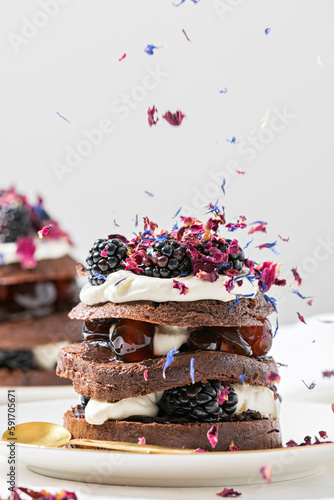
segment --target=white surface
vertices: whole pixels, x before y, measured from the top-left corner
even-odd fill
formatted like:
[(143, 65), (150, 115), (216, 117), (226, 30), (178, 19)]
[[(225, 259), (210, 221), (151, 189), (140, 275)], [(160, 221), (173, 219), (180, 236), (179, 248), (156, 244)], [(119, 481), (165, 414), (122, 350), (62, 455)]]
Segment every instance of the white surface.
[[(201, 214), (203, 205), (218, 198), (223, 176), (226, 180), (226, 197), (220, 200), (227, 208), (228, 219), (243, 214), (251, 221), (261, 219), (269, 222), (267, 235), (255, 234), (254, 245), (290, 235), (290, 243), (279, 242), (280, 260), (284, 262), (283, 274), (297, 264), (304, 278), (304, 294), (316, 296), (313, 312), (332, 310), (333, 254), (333, 230), (329, 219), (333, 213), (332, 122), (333, 111), (334, 33), (332, 26), (334, 4), (332, 0), (283, 0), (279, 1), (202, 0), (196, 5), (190, 0), (176, 8), (171, 1), (141, 0), (80, 0), (62, 1), (54, 15), (44, 17), (41, 5), (48, 0), (15, 0), (0, 3), (1, 67), (0, 93), (2, 97), (0, 132), (1, 140), (0, 162), (2, 185), (15, 183), (20, 190), (41, 193), (47, 200), (47, 208), (73, 235), (79, 259), (83, 260), (94, 240), (113, 231), (113, 218), (122, 226), (116, 230), (131, 235), (136, 212), (158, 221), (161, 226), (172, 224), (171, 218), (181, 205), (184, 213)], [(298, 307), (307, 315), (312, 310), (285, 291), (285, 308), (281, 307), (281, 322), (293, 321)], [(171, 127), (162, 117), (163, 112), (181, 109), (187, 116), (180, 127)], [(29, 25), (33, 20), (43, 27), (31, 28), (16, 53), (8, 37), (29, 31)], [(154, 104), (158, 107), (160, 119), (156, 127), (148, 128), (146, 110)], [(68, 166), (61, 183), (53, 169), (56, 162)], [(254, 259), (271, 259), (271, 250), (255, 251)], [(146, 44), (162, 46), (152, 57), (144, 53)], [(83, 149), (86, 140), (86, 150), (70, 164), (69, 151)], [(106, 120), (112, 121), (114, 131), (107, 131)], [(240, 230), (241, 241), (248, 241), (247, 235)], [(90, 134), (103, 123), (103, 131)], [(57, 116), (57, 112), (66, 117), (72, 125)], [(227, 143), (234, 135), (239, 143)], [(235, 170), (246, 171), (245, 175), (237, 175)], [(271, 30), (268, 36), (263, 33), (268, 26)], [(96, 145), (89, 145), (88, 134)], [(192, 42), (187, 42), (183, 28)], [(227, 94), (219, 93), (226, 86)], [(128, 56), (119, 62), (124, 52)]]
[[(86, 482), (100, 482), (108, 484), (117, 484), (147, 486), (209, 486), (255, 484), (262, 483), (258, 470), (269, 463), (273, 466), (273, 482), (305, 477), (319, 471), (322, 466), (334, 461), (334, 444), (304, 448), (274, 450), (259, 452), (209, 454), (205, 453), (187, 456), (122, 454), (116, 453), (103, 453), (94, 451), (45, 449), (23, 446), (18, 447), (18, 459), (27, 464), (31, 470), (53, 477)], [(287, 403), (281, 418), (285, 441), (292, 438), (298, 442), (307, 434), (313, 435), (327, 427), (333, 417), (327, 405), (312, 405), (305, 403)], [(36, 421), (43, 415), (43, 420), (61, 424), (63, 413), (74, 403), (73, 398), (55, 401), (49, 401), (21, 404), (17, 422)], [(7, 456), (6, 444), (0, 443), (0, 454)], [(3, 406), (0, 410), (1, 421), (5, 419), (7, 408)], [(304, 415), (302, 422), (298, 419), (292, 419), (299, 411)], [(315, 422), (313, 415), (314, 410), (317, 414), (317, 421)], [(334, 438), (334, 433), (329, 434), (329, 439)]]
[[(331, 405), (334, 401), (334, 376), (330, 378), (324, 378), (322, 374), (325, 371), (334, 371), (334, 314), (324, 314), (309, 318), (306, 325), (300, 322), (289, 325), (285, 325), (280, 328), (274, 340), (270, 353), (276, 361), (289, 366), (280, 368), (281, 381), (278, 389), (283, 398), (288, 397), (293, 400), (313, 402), (321, 402)], [(316, 383), (315, 388), (310, 390), (303, 384), (302, 379), (308, 385)], [(322, 321), (332, 321), (332, 323), (326, 323)], [(334, 414), (333, 416), (333, 429), (334, 427)]]

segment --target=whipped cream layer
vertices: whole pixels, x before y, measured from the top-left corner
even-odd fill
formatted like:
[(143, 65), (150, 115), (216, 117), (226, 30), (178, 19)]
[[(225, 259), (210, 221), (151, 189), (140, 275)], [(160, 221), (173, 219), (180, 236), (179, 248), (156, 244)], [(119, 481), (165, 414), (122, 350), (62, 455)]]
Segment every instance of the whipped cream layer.
[[(34, 255), (34, 259), (38, 261), (48, 259), (57, 259), (69, 254), (71, 249), (71, 245), (66, 238), (61, 238), (56, 240), (46, 239), (34, 238), (34, 241), (36, 248)], [(16, 242), (12, 242), (8, 243), (0, 243), (0, 266), (7, 265), (14, 263), (19, 263), (20, 261), (16, 253), (17, 246)]]
[(174, 278), (178, 281), (185, 284), (189, 290), (185, 295), (181, 295), (179, 289), (173, 287), (173, 278), (169, 278), (161, 279), (135, 274), (130, 271), (121, 270), (109, 275), (106, 280), (102, 285), (94, 286), (88, 283), (82, 289), (80, 295), (80, 300), (85, 304), (90, 306), (107, 302), (119, 303), (143, 300), (158, 302), (166, 302), (170, 301), (181, 302), (188, 302), (200, 300), (219, 300), (223, 302), (234, 301), (237, 295), (255, 295), (258, 290), (257, 281), (252, 283), (245, 277), (241, 286), (235, 285), (234, 289), (231, 293), (227, 292), (224, 284), (229, 277), (222, 275), (213, 283), (199, 278), (194, 275)]
[(116, 420), (121, 420), (133, 415), (155, 417), (158, 415), (159, 409), (157, 404), (162, 397), (163, 391), (153, 393), (143, 396), (139, 396), (135, 398), (127, 398), (114, 403), (107, 402), (90, 399), (85, 409), (85, 418), (87, 422), (93, 425), (102, 425), (107, 419)]
[(39, 368), (46, 370), (52, 370), (55, 368), (57, 361), (57, 355), (61, 348), (69, 344), (69, 341), (61, 341), (63, 342), (51, 343), (43, 345), (38, 346), (32, 349), (33, 357), (36, 364)]
[[(85, 418), (88, 423), (94, 425), (101, 425), (108, 420), (121, 420), (133, 416), (148, 416), (153, 417), (157, 416), (159, 411), (158, 404), (163, 395), (163, 391), (152, 393), (145, 396), (139, 396), (135, 398), (128, 398), (113, 403), (90, 399), (85, 409)], [(248, 384), (231, 384), (238, 397), (238, 405), (235, 413), (241, 413), (244, 411), (251, 410), (259, 412), (265, 418), (275, 419), (279, 417), (280, 409), (280, 404), (279, 400), (274, 398), (274, 393), (267, 387), (247, 385)]]

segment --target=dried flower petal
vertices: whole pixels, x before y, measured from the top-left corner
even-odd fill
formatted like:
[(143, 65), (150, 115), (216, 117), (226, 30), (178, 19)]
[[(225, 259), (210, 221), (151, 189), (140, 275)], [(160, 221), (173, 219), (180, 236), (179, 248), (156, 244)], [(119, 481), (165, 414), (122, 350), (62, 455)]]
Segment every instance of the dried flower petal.
[(245, 385), (245, 376), (246, 375), (243, 374), (239, 375), (239, 378), (243, 385), (244, 383)]
[(70, 125), (71, 123), (67, 118), (62, 115), (57, 111), (56, 114), (65, 121), (69, 123)]
[(281, 240), (285, 242), (289, 242), (290, 237), (286, 238), (284, 238), (278, 234), (278, 236)]
[(230, 392), (226, 387), (222, 390), (219, 390), (217, 393), (217, 401), (219, 405), (223, 405), (225, 401), (228, 401), (228, 397)]
[(228, 451), (230, 452), (239, 451), (241, 450), (241, 447), (237, 445), (235, 445), (233, 439), (229, 445)]
[(302, 381), (306, 387), (310, 390), (314, 389), (316, 385), (315, 381), (314, 381), (309, 385), (307, 385), (304, 381), (303, 379)]
[(49, 224), (45, 226), (40, 230), (38, 231), (38, 235), (40, 239), (44, 238), (42, 237), (48, 234), (50, 230), (53, 226), (53, 224)]
[(266, 36), (270, 33), (271, 29), (272, 28), (266, 28), (264, 32)]
[(236, 491), (233, 489), (224, 488), (224, 489), (222, 492), (218, 493), (216, 493), (217, 496), (224, 497), (237, 497), (242, 495), (243, 494)]
[(266, 480), (268, 484), (272, 482), (271, 476), (272, 478), (272, 467), (271, 465), (267, 465), (260, 468), (259, 473), (261, 474), (262, 478)]
[(34, 241), (32, 237), (27, 236), (25, 237), (19, 237), (16, 242), (16, 254), (20, 262), (20, 266), (24, 269), (32, 269), (36, 267), (37, 263), (34, 257), (35, 252), (36, 248)]
[(148, 369), (144, 370), (143, 377), (144, 375), (144, 380), (147, 381), (148, 381)]
[(307, 305), (312, 306), (313, 302), (313, 299), (308, 300), (307, 303), (306, 301)]
[(279, 374), (273, 371), (269, 371), (269, 373), (267, 377), (267, 383), (273, 382), (275, 384), (280, 382), (280, 378)]
[(246, 171), (244, 171), (236, 170), (236, 173), (240, 175), (245, 175)]
[(297, 311), (297, 315), (300, 321), (306, 325), (306, 323), (304, 317), (298, 312)]
[(174, 348), (167, 353), (166, 358), (165, 364), (163, 370), (163, 377), (166, 378), (166, 377), (165, 373), (167, 368), (170, 366), (174, 359), (174, 355), (178, 354), (180, 352)]
[(334, 403), (332, 403), (331, 407), (333, 414), (334, 412)]
[(276, 244), (277, 246), (277, 241), (275, 241), (271, 243), (265, 243), (260, 245), (255, 248), (257, 248), (261, 249), (266, 248), (270, 249), (274, 254), (278, 255), (278, 251), (275, 248)]
[(121, 57), (121, 58), (118, 59), (119, 62), (123, 60), (123, 58), (124, 60), (127, 55), (125, 52)]
[(76, 266), (76, 274), (79, 276), (87, 276), (86, 268), (83, 264), (79, 263), (77, 263)]
[(252, 228), (248, 231), (248, 234), (251, 234), (255, 232), (261, 232), (266, 233), (267, 231), (266, 227), (267, 223), (265, 222), (260, 222), (258, 225)]
[(154, 50), (156, 49), (163, 48), (161, 47), (156, 46), (149, 44), (148, 43), (144, 50), (145, 53), (149, 55), (154, 55)]
[(218, 441), (218, 428), (216, 425), (212, 425), (208, 432), (207, 433), (207, 437), (213, 449), (217, 445)]
[(145, 437), (142, 437), (138, 439), (138, 444), (141, 445), (146, 445), (146, 441)]
[(174, 126), (178, 126), (181, 125), (182, 121), (187, 116), (183, 114), (182, 111), (178, 110), (174, 113), (167, 111), (163, 116), (163, 118), (170, 124)]
[(302, 281), (296, 267), (295, 268), (291, 268), (293, 269), (291, 270), (294, 276), (295, 280), (297, 284), (297, 286), (300, 286), (302, 282)]
[(155, 106), (154, 104), (152, 108), (148, 108), (147, 114), (148, 116), (148, 123), (151, 128), (152, 125), (156, 125), (159, 118), (154, 116), (156, 115), (154, 114), (158, 113), (158, 111)]
[(322, 373), (323, 377), (331, 378), (333, 376), (334, 378), (334, 370), (330, 371), (323, 371)]
[(319, 431), (319, 434), (322, 439), (324, 439), (328, 438), (327, 432), (325, 431)]
[(188, 41), (191, 42), (191, 41), (188, 36), (184, 29), (182, 29), (182, 32), (185, 36)]
[(173, 288), (181, 290), (180, 291), (180, 295), (185, 295), (189, 292), (189, 288), (183, 283), (175, 279), (173, 279)]
[(195, 382), (195, 368), (194, 370), (195, 359), (193, 356), (190, 361), (190, 375), (193, 385)]

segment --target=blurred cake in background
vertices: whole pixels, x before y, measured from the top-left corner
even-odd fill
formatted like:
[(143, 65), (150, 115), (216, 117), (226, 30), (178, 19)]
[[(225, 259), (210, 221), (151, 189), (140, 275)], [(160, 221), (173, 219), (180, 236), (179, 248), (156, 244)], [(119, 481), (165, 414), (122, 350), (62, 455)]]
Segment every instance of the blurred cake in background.
[(43, 201), (39, 198), (34, 205), (26, 197), (16, 192), (14, 188), (0, 191), (0, 386), (43, 385), (59, 384), (63, 381), (55, 376), (56, 355), (60, 347), (80, 339), (81, 325), (75, 325), (67, 317), (68, 312), (76, 301), (78, 292), (76, 281), (75, 260), (70, 256), (71, 246), (69, 235), (62, 230), (57, 222), (50, 217), (43, 207)]

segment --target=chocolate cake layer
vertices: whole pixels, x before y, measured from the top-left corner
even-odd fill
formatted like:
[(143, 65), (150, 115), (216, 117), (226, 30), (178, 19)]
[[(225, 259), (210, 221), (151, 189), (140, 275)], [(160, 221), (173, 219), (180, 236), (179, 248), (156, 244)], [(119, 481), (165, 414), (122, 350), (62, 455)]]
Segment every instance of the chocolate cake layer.
[(76, 261), (68, 255), (55, 259), (47, 259), (38, 261), (36, 267), (32, 269), (22, 269), (18, 263), (11, 264), (4, 266), (0, 266), (0, 285), (11, 285), (21, 283), (25, 283), (41, 281), (63, 280), (76, 279)]
[(37, 346), (55, 342), (66, 341), (73, 342), (81, 340), (81, 322), (74, 322), (68, 319), (67, 312), (60, 312), (38, 319), (32, 319), (14, 322), (6, 322), (0, 323), (0, 350), (29, 350)]
[[(229, 446), (232, 441), (243, 450), (269, 449), (282, 447), (282, 439), (280, 431), (279, 420), (264, 419), (256, 421), (234, 422), (226, 422), (216, 423), (218, 430), (218, 442), (214, 450), (208, 441), (207, 434), (212, 425), (211, 423), (162, 424), (156, 423), (147, 423), (109, 420), (101, 425), (89, 425), (84, 418), (78, 417), (75, 408), (66, 412), (64, 416), (64, 425), (71, 433), (74, 438), (78, 438), (138, 443), (139, 438), (145, 437), (147, 444), (170, 447), (194, 449), (200, 448), (209, 451), (228, 451)], [(276, 428), (279, 432), (269, 432)]]
[(262, 293), (258, 292), (255, 298), (241, 298), (232, 310), (230, 309), (234, 302), (224, 302), (216, 300), (205, 300), (189, 302), (168, 302), (158, 303), (150, 301), (145, 301), (129, 302), (117, 304), (110, 302), (94, 306), (88, 306), (81, 302), (70, 312), (69, 317), (73, 319), (87, 320), (105, 318), (126, 318), (160, 324), (187, 327), (210, 326), (260, 326), (265, 318), (273, 312), (274, 310), (270, 303), (265, 299)]
[[(166, 360), (165, 356), (140, 362), (126, 363), (115, 360), (108, 344), (103, 346), (90, 342), (84, 342), (80, 344), (74, 344), (63, 347), (58, 354), (57, 374), (61, 377), (71, 378), (76, 392), (84, 396), (100, 400), (115, 401), (191, 384), (190, 369), (190, 360), (194, 356), (194, 380), (204, 382), (211, 380), (219, 380), (240, 383), (240, 375), (244, 375), (244, 384), (268, 386), (267, 379), (270, 371), (278, 371), (275, 363), (271, 358), (267, 361), (261, 361), (244, 356), (217, 351), (199, 351), (175, 355), (172, 364), (166, 369), (166, 378), (163, 377), (163, 371)], [(147, 369), (147, 382), (144, 378)]]
[(71, 381), (64, 379), (65, 380), (59, 379), (54, 370), (27, 370), (25, 371), (17, 369), (13, 370), (10, 370), (6, 368), (0, 368), (0, 386), (2, 387), (29, 386), (40, 386), (69, 385)]

